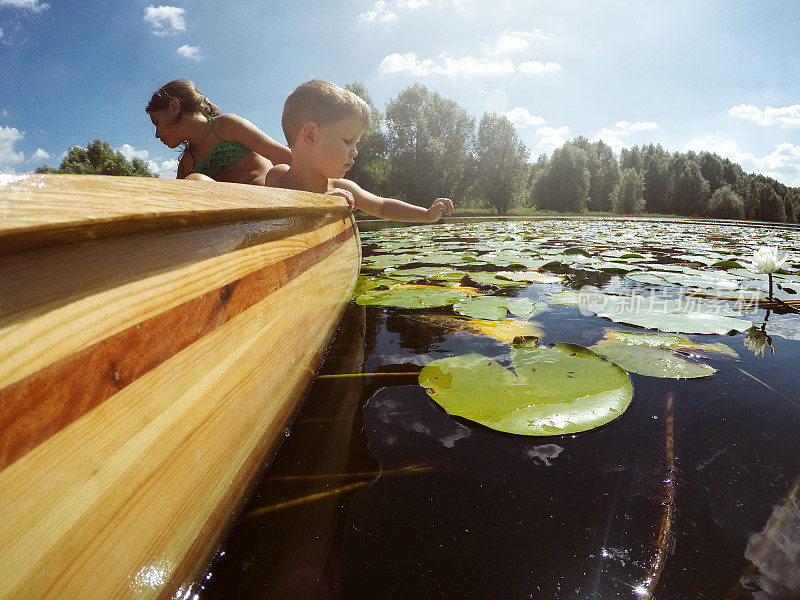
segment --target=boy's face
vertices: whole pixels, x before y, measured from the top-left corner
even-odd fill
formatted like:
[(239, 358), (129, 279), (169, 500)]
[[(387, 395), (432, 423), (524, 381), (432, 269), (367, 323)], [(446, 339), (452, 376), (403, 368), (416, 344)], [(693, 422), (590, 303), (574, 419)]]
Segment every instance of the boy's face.
[(317, 170), (326, 177), (330, 179), (341, 178), (352, 166), (357, 155), (356, 145), (366, 129), (361, 119), (354, 117), (346, 117), (346, 118), (317, 129), (314, 153)]

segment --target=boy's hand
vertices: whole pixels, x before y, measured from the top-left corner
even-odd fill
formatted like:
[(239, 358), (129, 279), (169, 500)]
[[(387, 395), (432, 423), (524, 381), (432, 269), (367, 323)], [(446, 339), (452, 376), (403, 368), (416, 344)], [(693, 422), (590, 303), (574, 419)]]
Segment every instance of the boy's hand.
[(356, 207), (354, 197), (351, 191), (340, 188), (334, 188), (324, 193), (330, 195), (340, 196), (346, 199), (350, 212), (354, 211)]
[(427, 217), (433, 222), (438, 221), (443, 215), (447, 216), (452, 214), (454, 209), (452, 201), (447, 198), (437, 198), (427, 210)]

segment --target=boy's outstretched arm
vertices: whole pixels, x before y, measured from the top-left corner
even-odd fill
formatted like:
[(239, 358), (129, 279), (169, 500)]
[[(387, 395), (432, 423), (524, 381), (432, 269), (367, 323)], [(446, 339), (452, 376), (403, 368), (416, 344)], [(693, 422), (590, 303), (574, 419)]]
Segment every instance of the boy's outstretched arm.
[(413, 222), (435, 222), (444, 215), (450, 215), (453, 211), (452, 201), (446, 198), (437, 198), (428, 209), (420, 207), (395, 199), (381, 197), (365, 190), (349, 179), (336, 179), (330, 181), (334, 187), (350, 191), (353, 196), (356, 208), (374, 216), (389, 220)]

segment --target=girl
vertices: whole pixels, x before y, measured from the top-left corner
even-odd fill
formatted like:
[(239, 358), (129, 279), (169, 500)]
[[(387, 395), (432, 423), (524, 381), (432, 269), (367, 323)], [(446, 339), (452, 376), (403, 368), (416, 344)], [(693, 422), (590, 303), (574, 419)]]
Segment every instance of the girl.
[(268, 185), (271, 180), (285, 172), (291, 162), (291, 150), (264, 133), (249, 121), (233, 114), (220, 115), (218, 107), (205, 98), (191, 81), (179, 78), (166, 84), (154, 93), (146, 109), (155, 127), (155, 137), (171, 149), (183, 145), (183, 152), (179, 160), (177, 178), (210, 181), (217, 181), (261, 185)]

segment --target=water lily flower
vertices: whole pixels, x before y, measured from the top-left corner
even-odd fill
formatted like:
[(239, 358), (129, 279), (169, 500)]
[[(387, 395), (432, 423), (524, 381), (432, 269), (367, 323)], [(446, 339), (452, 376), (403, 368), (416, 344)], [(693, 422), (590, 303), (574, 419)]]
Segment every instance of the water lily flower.
[(749, 270), (756, 273), (772, 274), (779, 269), (786, 259), (785, 253), (779, 253), (776, 247), (761, 246), (754, 254), (752, 261), (744, 266)]
[(764, 330), (753, 326), (745, 332), (743, 342), (744, 346), (754, 353), (757, 356), (762, 357), (766, 355), (768, 348), (774, 355), (774, 350), (771, 337), (767, 335)]
[(785, 253), (779, 253), (776, 247), (761, 246), (754, 254), (753, 260), (744, 266), (751, 272), (768, 274), (769, 287), (768, 294), (768, 298), (772, 299), (773, 285), (772, 274), (779, 269), (786, 259)]

